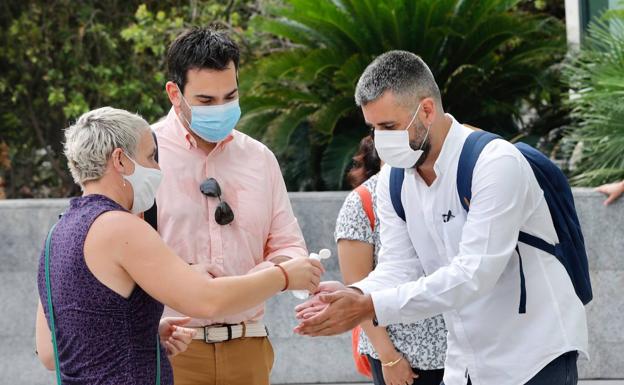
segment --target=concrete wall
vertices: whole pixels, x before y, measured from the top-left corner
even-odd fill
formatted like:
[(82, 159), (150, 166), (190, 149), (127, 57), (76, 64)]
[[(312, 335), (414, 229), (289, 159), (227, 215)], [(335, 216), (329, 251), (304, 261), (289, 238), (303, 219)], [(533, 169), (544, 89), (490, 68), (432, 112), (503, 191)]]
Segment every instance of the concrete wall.
[[(34, 325), (37, 294), (35, 281), (37, 260), (47, 231), (67, 204), (66, 200), (17, 200), (0, 202), (0, 384), (27, 385), (53, 384), (53, 376), (42, 368), (34, 354)], [(591, 363), (581, 361), (580, 368), (582, 378), (624, 378), (624, 273), (624, 202), (618, 202), (608, 208), (602, 206), (603, 197), (588, 190), (575, 190), (576, 203), (586, 237), (592, 272), (595, 299), (587, 308), (589, 318)], [(353, 382), (364, 379), (354, 371), (350, 355), (350, 341), (348, 336), (315, 339), (293, 336), (292, 329), (296, 323), (293, 317), (293, 307), (299, 302), (289, 294), (282, 294), (268, 302), (267, 321), (276, 353), (276, 361), (273, 373), (273, 383), (294, 383)], [(292, 193), (291, 199), (309, 248), (314, 251), (330, 246), (335, 253), (332, 234), (336, 217), (346, 193)], [(337, 260), (333, 257), (326, 265), (328, 272), (325, 279), (339, 279)]]

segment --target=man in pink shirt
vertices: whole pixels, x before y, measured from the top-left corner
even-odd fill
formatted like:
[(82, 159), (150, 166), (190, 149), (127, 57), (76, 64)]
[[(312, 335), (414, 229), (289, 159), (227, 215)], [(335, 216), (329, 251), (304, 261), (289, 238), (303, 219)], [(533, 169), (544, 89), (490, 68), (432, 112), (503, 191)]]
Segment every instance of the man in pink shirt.
[[(165, 89), (173, 106), (165, 119), (153, 125), (158, 140), (159, 162), (164, 176), (156, 198), (158, 231), (168, 245), (179, 255), (199, 270), (213, 277), (241, 275), (271, 267), (290, 258), (307, 256), (304, 240), (291, 206), (277, 160), (271, 151), (261, 143), (234, 129), (240, 117), (238, 82), (239, 49), (227, 35), (205, 28), (195, 28), (181, 34), (170, 46), (167, 57), (169, 76)], [(274, 356), (262, 318), (264, 309), (262, 305), (243, 313), (217, 319), (194, 319), (190, 325), (197, 328), (197, 339), (191, 343), (187, 351), (172, 360), (176, 385), (225, 384), (268, 384)], [(179, 315), (167, 307), (163, 316)]]

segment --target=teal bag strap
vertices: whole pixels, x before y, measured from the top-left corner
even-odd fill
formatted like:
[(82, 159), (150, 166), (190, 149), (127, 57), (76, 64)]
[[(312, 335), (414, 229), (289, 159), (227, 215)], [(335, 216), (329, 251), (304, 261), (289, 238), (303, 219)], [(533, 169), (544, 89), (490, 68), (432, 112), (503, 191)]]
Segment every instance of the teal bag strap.
[(45, 274), (47, 297), (47, 301), (49, 317), (49, 321), (52, 340), (56, 375), (57, 379), (57, 385), (62, 385), (61, 376), (57, 345), (55, 324), (51, 293), (50, 274), (50, 245), (53, 231), (57, 224), (54, 224), (48, 234), (45, 245)]
[(161, 381), (161, 367), (160, 356), (161, 358), (160, 351), (160, 338), (158, 333), (157, 332), (156, 339), (156, 358), (157, 356), (156, 363), (156, 385), (160, 385)]
[[(45, 245), (45, 274), (47, 297), (47, 301), (49, 317), (49, 321), (52, 340), (56, 375), (57, 379), (57, 385), (62, 385), (60, 367), (56, 337), (56, 332), (54, 316), (51, 293), (50, 274), (49, 261), (50, 263), (50, 248), (52, 235), (53, 231), (57, 224), (54, 224), (48, 234)], [(161, 365), (160, 338), (157, 332), (156, 339), (156, 385), (161, 385)]]

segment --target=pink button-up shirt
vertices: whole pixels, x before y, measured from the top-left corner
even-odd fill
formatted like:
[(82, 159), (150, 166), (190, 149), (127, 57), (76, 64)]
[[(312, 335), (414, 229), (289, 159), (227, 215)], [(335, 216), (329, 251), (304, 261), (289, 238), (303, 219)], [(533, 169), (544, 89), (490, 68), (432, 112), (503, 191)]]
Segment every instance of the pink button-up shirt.
[[(158, 211), (158, 230), (166, 244), (188, 263), (206, 265), (209, 273), (214, 277), (242, 275), (272, 266), (271, 259), (278, 256), (297, 257), (308, 256), (301, 230), (292, 210), (280, 169), (274, 154), (264, 145), (241, 132), (235, 131), (208, 155), (197, 147), (195, 140), (182, 125), (173, 107), (166, 118), (152, 126), (158, 137), (159, 163), (164, 176), (156, 197)], [(215, 178), (221, 187), (222, 199), (230, 205), (235, 217), (231, 224), (222, 226), (216, 223), (214, 216), (219, 200), (202, 194), (198, 186), (209, 177)], [(194, 319), (191, 325), (195, 326), (260, 320), (264, 313), (264, 304), (240, 314), (216, 319)], [(181, 315), (166, 306), (164, 316)]]

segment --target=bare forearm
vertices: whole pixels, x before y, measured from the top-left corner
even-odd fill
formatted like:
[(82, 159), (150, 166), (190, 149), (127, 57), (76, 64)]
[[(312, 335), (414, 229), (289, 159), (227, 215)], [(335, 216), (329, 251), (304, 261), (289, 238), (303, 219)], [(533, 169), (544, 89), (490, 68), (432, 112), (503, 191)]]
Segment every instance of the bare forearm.
[[(348, 285), (358, 282), (366, 277), (371, 273), (374, 262), (374, 246), (365, 242), (348, 240), (339, 240), (338, 245), (338, 251), (341, 270), (345, 284)], [(383, 361), (390, 361), (396, 358), (396, 351), (384, 327), (374, 327), (371, 321), (364, 321), (361, 326), (378, 354)], [(364, 294), (359, 288), (354, 287), (347, 288), (360, 295)]]
[(397, 352), (389, 336), (385, 327), (374, 327), (371, 321), (366, 321), (361, 324), (362, 329), (366, 334), (382, 362), (388, 362), (396, 359)]
[(241, 276), (217, 278), (205, 281), (205, 289), (200, 291), (202, 294), (199, 303), (207, 306), (197, 306), (197, 309), (203, 314), (196, 314), (186, 313), (191, 316), (211, 318), (225, 316), (238, 313), (244, 311), (261, 304), (283, 289), (285, 285), (285, 279), (283, 273), (276, 267)]

